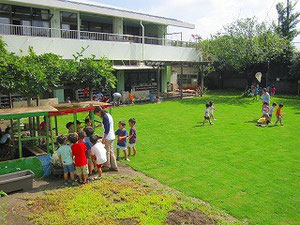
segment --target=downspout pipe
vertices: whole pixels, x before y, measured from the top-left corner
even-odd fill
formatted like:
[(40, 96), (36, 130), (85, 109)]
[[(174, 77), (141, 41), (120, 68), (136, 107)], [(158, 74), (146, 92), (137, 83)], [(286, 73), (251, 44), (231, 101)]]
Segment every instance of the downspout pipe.
[(140, 21), (140, 24), (142, 28), (142, 48), (141, 61), (144, 61), (145, 49), (145, 28), (142, 21)]

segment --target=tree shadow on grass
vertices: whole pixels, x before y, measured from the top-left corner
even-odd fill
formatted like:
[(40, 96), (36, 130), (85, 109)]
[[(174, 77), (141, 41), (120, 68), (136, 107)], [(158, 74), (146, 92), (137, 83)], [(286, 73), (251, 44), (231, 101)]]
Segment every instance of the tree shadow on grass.
[(224, 104), (240, 106), (242, 105), (251, 104), (255, 102), (250, 98), (246, 98), (239, 96), (224, 95), (220, 96), (214, 95), (209, 95), (211, 96), (198, 97), (181, 100), (180, 103), (188, 105), (204, 105), (208, 102), (210, 101), (214, 101), (215, 104), (219, 104), (220, 103)]

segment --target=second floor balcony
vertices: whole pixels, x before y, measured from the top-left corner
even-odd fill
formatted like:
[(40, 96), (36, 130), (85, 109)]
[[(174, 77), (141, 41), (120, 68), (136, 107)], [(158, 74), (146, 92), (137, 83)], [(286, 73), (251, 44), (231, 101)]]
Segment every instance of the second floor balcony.
[(84, 31), (63, 29), (50, 28), (46, 27), (41, 27), (18, 25), (6, 24), (0, 23), (0, 35), (10, 35), (21, 36), (38, 37), (51, 38), (72, 39), (87, 40), (100, 41), (121, 42), (145, 44), (153, 45), (170, 46), (183, 47), (194, 48), (194, 42), (187, 42), (179, 40), (173, 40), (164, 38), (160, 38), (143, 36), (131, 35), (123, 34), (105, 33)]

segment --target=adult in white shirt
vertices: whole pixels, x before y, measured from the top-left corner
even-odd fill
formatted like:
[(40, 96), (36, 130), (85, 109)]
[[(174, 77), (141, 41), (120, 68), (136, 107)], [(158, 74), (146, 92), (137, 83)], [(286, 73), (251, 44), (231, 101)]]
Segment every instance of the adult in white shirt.
[(114, 143), (115, 137), (113, 119), (111, 115), (105, 111), (105, 109), (98, 107), (96, 107), (94, 111), (95, 114), (103, 119), (104, 133), (102, 140), (102, 142), (105, 146), (105, 147), (107, 154), (107, 160), (103, 165), (103, 171), (111, 170), (116, 171), (118, 171), (117, 163), (116, 158), (114, 154), (113, 147), (114, 149), (113, 141)]
[(266, 88), (263, 88), (263, 93), (262, 100), (263, 104), (264, 102), (268, 103), (269, 106), (270, 104), (270, 94), (268, 93)]

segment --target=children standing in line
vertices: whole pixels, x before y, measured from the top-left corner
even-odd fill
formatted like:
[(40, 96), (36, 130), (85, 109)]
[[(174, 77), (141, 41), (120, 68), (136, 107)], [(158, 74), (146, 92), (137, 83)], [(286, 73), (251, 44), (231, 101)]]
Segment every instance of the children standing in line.
[(86, 134), (86, 138), (85, 138), (84, 142), (87, 148), (86, 153), (87, 158), (88, 162), (89, 174), (91, 175), (93, 171), (94, 168), (92, 159), (91, 154), (91, 149), (94, 144), (90, 142), (92, 141), (90, 139), (91, 137), (94, 133), (94, 129), (91, 127), (86, 127), (84, 130)]
[(79, 139), (78, 142), (82, 142), (85, 143), (86, 133), (83, 131), (79, 131), (78, 134)]
[[(136, 124), (136, 120), (134, 118), (130, 118), (132, 119), (129, 119), (129, 126), (131, 127), (130, 130), (128, 138), (129, 142), (128, 147), (128, 157), (129, 155), (130, 157), (133, 150), (133, 154), (131, 155), (135, 156), (137, 151), (136, 152), (136, 147), (137, 135), (135, 125)], [(132, 148), (132, 152), (131, 150)]]
[(67, 146), (67, 138), (63, 135), (61, 135), (57, 137), (57, 141), (60, 145), (59, 149), (58, 150), (58, 155), (60, 163), (60, 164), (63, 168), (64, 172), (64, 175), (65, 185), (68, 185), (68, 174), (70, 174), (70, 178), (72, 182), (72, 185), (74, 185), (74, 172), (75, 170), (72, 157), (71, 148), (68, 144)]
[(268, 112), (270, 123), (272, 119), (272, 115), (276, 106), (277, 106), (277, 104), (275, 101), (270, 108), (269, 113)]
[(68, 122), (66, 125), (67, 130), (68, 128), (68, 133), (71, 134), (69, 133), (74, 133), (75, 131), (75, 127), (73, 122)]
[(209, 121), (210, 125), (212, 125), (209, 114), (210, 109), (209, 111), (209, 108), (210, 106), (208, 102), (206, 105), (206, 108), (204, 114), (204, 118), (203, 125), (205, 125), (205, 122), (208, 121)]
[(76, 133), (73, 133), (69, 134), (68, 138), (72, 145), (71, 147), (72, 151), (72, 155), (73, 155), (75, 160), (76, 174), (77, 174), (79, 178), (79, 182), (82, 183), (86, 184), (88, 179), (88, 173), (89, 173), (87, 164), (86, 151), (86, 147), (84, 143), (82, 142), (78, 142), (78, 134)]
[(106, 162), (107, 161), (106, 150), (104, 145), (100, 142), (98, 142), (98, 136), (94, 135), (91, 135), (90, 138), (91, 144), (93, 145), (91, 149), (91, 155), (93, 159), (93, 161), (98, 170), (98, 176), (94, 179), (96, 180), (100, 179), (102, 175), (102, 164)]
[(125, 159), (126, 161), (130, 161), (128, 156), (127, 147), (127, 141), (128, 133), (126, 129), (125, 130), (125, 125), (126, 125), (124, 121), (120, 121), (118, 124), (119, 129), (114, 134), (118, 136), (117, 147), (117, 160), (119, 160), (120, 149), (124, 151)]
[(214, 103), (215, 102), (211, 101), (209, 103), (209, 116), (211, 121), (215, 120), (214, 115), (214, 111), (216, 111), (216, 109), (214, 107)]
[(279, 121), (282, 127), (283, 126), (282, 119), (283, 115), (282, 112), (283, 104), (281, 103), (280, 102), (279, 106), (276, 111), (277, 120), (275, 124), (276, 126)]

